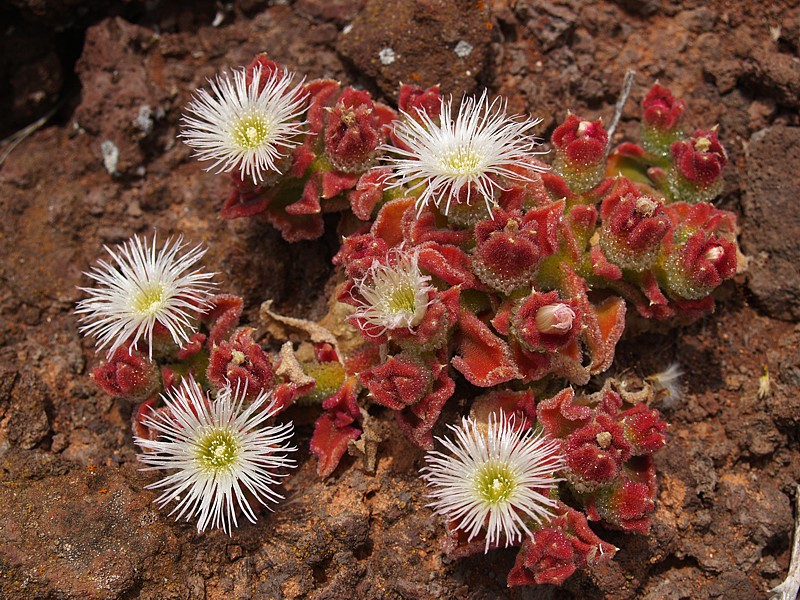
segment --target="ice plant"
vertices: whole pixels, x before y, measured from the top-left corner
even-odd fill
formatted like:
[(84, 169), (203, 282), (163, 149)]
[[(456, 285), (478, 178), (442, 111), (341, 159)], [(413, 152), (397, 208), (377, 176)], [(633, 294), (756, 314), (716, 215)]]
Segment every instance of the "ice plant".
[(215, 285), (210, 281), (214, 274), (194, 268), (206, 251), (199, 245), (187, 250), (180, 237), (175, 240), (168, 239), (164, 246), (158, 249), (155, 235), (151, 241), (135, 236), (116, 249), (106, 248), (114, 262), (99, 260), (99, 265), (86, 274), (97, 283), (97, 287), (79, 288), (90, 296), (77, 304), (76, 313), (82, 315), (81, 333), (96, 337), (98, 351), (108, 347), (107, 356), (111, 357), (117, 348), (129, 344), (132, 352), (142, 338), (147, 342), (149, 355), (152, 360), (154, 329), (159, 326), (165, 329), (177, 345), (188, 342), (195, 313), (208, 305), (209, 295)]
[(531, 164), (524, 158), (536, 153), (537, 140), (529, 132), (539, 123), (538, 119), (509, 117), (506, 113), (506, 102), (498, 98), (490, 103), (486, 92), (479, 99), (465, 97), (454, 117), (452, 102), (442, 99), (439, 117), (435, 120), (428, 113), (418, 110), (416, 115), (405, 114), (395, 123), (394, 135), (404, 147), (385, 146), (384, 150), (390, 153), (384, 164), (394, 169), (388, 188), (405, 186), (412, 192), (421, 189), (416, 201), (417, 213), (430, 203), (438, 207), (444, 202), (443, 213), (448, 214), (453, 203), (469, 205), (474, 193), (485, 203), (489, 215), (497, 204), (496, 194), (504, 188), (503, 179), (522, 181), (527, 177), (513, 168), (529, 169)]
[(501, 412), (499, 417), (492, 415), (486, 427), (469, 418), (464, 418), (460, 427), (450, 426), (455, 435), (455, 441), (446, 438), (437, 438), (453, 456), (433, 450), (426, 455), (427, 466), (422, 469), (422, 477), (430, 488), (428, 494), (433, 501), (430, 505), (435, 511), (450, 520), (455, 527), (467, 534), (470, 541), (484, 531), (486, 535), (485, 552), (492, 546), (505, 545), (516, 545), (522, 541), (524, 533), (531, 536), (531, 529), (548, 521), (558, 502), (549, 495), (561, 480), (556, 474), (565, 466), (559, 443), (540, 431), (517, 428), (513, 416), (508, 418)]
[(430, 277), (421, 273), (418, 264), (420, 254), (397, 249), (387, 254), (387, 264), (374, 259), (365, 275), (355, 282), (353, 290), (358, 309), (352, 314), (352, 319), (361, 322), (363, 328), (375, 337), (383, 335), (386, 331), (401, 328), (411, 329), (422, 321), (429, 305), (429, 295), (433, 288), (429, 285)]
[[(320, 237), (325, 230), (324, 213), (351, 210), (338, 224), (345, 237), (332, 262), (344, 272), (335, 297), (349, 308), (334, 304), (322, 324), (265, 314), (311, 338), (296, 352), (287, 340), (277, 356), (262, 347), (252, 328), (239, 326), (243, 299), (225, 294), (186, 300), (185, 321), (128, 327), (114, 346), (109, 324), (97, 323), (90, 300), (81, 308), (101, 347), (111, 346), (108, 362), (95, 370), (94, 380), (110, 394), (141, 403), (134, 411), (134, 432), (150, 468), (173, 468), (173, 473), (152, 487), (162, 489), (160, 504), (176, 503), (177, 517), (198, 518), (200, 529), (217, 526), (231, 530), (239, 508), (252, 522), (254, 504), (276, 500), (274, 468), (290, 465), (287, 429), (267, 429), (265, 420), (298, 400), (322, 405), (310, 443), (321, 478), (335, 473), (345, 453), (363, 457), (367, 469), (374, 468), (377, 448), (375, 421), (391, 414), (402, 433), (428, 453), (423, 473), (432, 507), (449, 522), (445, 551), (457, 558), (503, 545), (520, 547), (508, 585), (561, 584), (575, 571), (611, 560), (617, 549), (594, 534), (588, 524), (647, 534), (658, 494), (654, 454), (667, 443), (667, 425), (649, 404), (662, 393), (665, 406), (677, 400), (679, 369), (669, 369), (636, 392), (611, 375), (594, 394), (580, 388), (610, 368), (630, 309), (649, 319), (696, 319), (714, 309), (713, 291), (739, 269), (735, 216), (708, 203), (721, 189), (726, 155), (715, 130), (699, 130), (687, 139), (679, 127), (685, 104), (657, 85), (645, 98), (639, 143), (625, 142), (612, 150), (602, 122), (569, 114), (552, 135), (553, 170), (538, 161), (533, 119), (507, 115), (505, 101), (466, 97), (457, 108), (433, 88), (401, 87), (397, 112), (362, 92), (325, 78), (291, 87), (289, 73), (262, 54), (240, 72), (212, 81), (212, 93), (199, 92), (189, 109), (183, 138), (216, 167), (231, 172), (232, 189), (222, 209), (223, 218), (262, 216), (290, 242)], [(241, 107), (269, 96), (284, 108), (282, 145), (268, 137), (274, 131)], [(223, 91), (234, 99), (232, 134), (215, 147), (202, 114), (224, 105)], [(433, 432), (458, 388), (457, 403), (471, 412), (450, 437), (437, 438), (445, 451), (435, 451)], [(146, 285), (134, 307), (156, 313), (162, 298)], [(262, 440), (262, 462), (245, 462), (245, 440)], [(204, 294), (208, 294), (210, 276), (194, 274)], [(358, 338), (341, 325), (344, 318), (357, 328)], [(143, 338), (148, 342), (150, 355), (134, 345)]]
[(224, 73), (209, 81), (212, 93), (200, 88), (186, 109), (181, 136), (187, 144), (195, 150), (198, 159), (214, 161), (208, 170), (215, 169), (219, 172), (239, 171), (241, 179), (250, 178), (255, 186), (261, 184), (270, 172), (282, 172), (282, 161), (299, 142), (296, 138), (301, 133), (303, 124), (300, 119), (307, 107), (306, 94), (301, 85), (292, 85), (293, 75), (285, 70), (264, 70), (256, 67), (249, 78), (245, 70), (233, 71), (233, 78)]
[(137, 457), (147, 466), (143, 470), (170, 470), (170, 474), (146, 488), (165, 490), (155, 501), (162, 507), (174, 501), (178, 501), (170, 514), (178, 513), (176, 518), (196, 519), (199, 533), (208, 528), (221, 528), (228, 533), (237, 525), (236, 511), (240, 509), (249, 521), (255, 523), (256, 517), (250, 498), (265, 506), (283, 498), (271, 488), (285, 475), (279, 470), (297, 465), (287, 454), (297, 449), (287, 443), (294, 431), (291, 422), (278, 426), (266, 426), (266, 421), (276, 413), (276, 402), (270, 394), (263, 392), (245, 407), (246, 386), (223, 387), (212, 400), (192, 377), (187, 377), (180, 386), (161, 395), (166, 407), (145, 416), (143, 424), (159, 435), (154, 439), (135, 437), (135, 441), (145, 452)]

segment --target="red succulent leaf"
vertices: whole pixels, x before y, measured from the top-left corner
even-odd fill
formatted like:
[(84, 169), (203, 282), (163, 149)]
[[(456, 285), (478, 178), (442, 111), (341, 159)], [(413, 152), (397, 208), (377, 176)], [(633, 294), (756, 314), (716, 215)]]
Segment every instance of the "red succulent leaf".
[(626, 531), (633, 531), (648, 534), (650, 526), (650, 516), (654, 510), (657, 491), (656, 473), (650, 456), (640, 456), (629, 461), (624, 467), (621, 480), (610, 487), (599, 491), (588, 499), (586, 506), (587, 515), (593, 520), (602, 520), (606, 523)]
[(184, 344), (178, 351), (176, 355), (177, 359), (181, 361), (186, 360), (202, 351), (203, 346), (207, 337), (204, 333), (195, 333), (190, 336), (189, 341)]
[[(523, 159), (523, 164), (510, 165), (508, 169), (519, 176), (518, 178), (505, 180), (497, 203), (506, 211), (528, 209), (543, 206), (551, 203), (552, 199), (544, 180), (545, 175), (550, 175), (549, 171), (544, 173), (549, 167), (531, 155)], [(560, 199), (564, 196), (555, 196)]]
[(385, 362), (359, 374), (360, 381), (367, 388), (375, 402), (394, 410), (401, 410), (407, 406), (415, 404), (422, 400), (429, 390), (432, 377), (429, 367), (416, 357), (405, 354), (399, 354), (388, 358)]
[(342, 92), (334, 106), (329, 110), (324, 139), (327, 155), (336, 169), (348, 172), (363, 172), (374, 158), (378, 147), (386, 138), (386, 126), (396, 118), (396, 113), (387, 106), (373, 102), (369, 92), (348, 87)]
[(656, 83), (642, 99), (643, 125), (665, 132), (674, 131), (678, 126), (686, 107), (684, 100), (677, 100), (668, 89)]
[[(269, 205), (271, 200), (271, 195), (260, 188), (255, 187), (250, 190), (243, 190), (234, 185), (234, 187), (225, 201), (221, 209), (220, 216), (226, 220), (248, 217), (252, 217), (265, 211)], [(234, 174), (233, 178), (235, 182), (239, 174)]]
[(577, 339), (573, 339), (556, 353), (552, 355), (551, 372), (563, 378), (576, 385), (585, 385), (589, 382), (591, 375), (588, 369), (582, 363), (583, 356), (580, 343)]
[(586, 168), (605, 160), (605, 152), (608, 140), (608, 135), (600, 120), (592, 122), (580, 118), (574, 114), (569, 114), (563, 124), (554, 129), (551, 140), (558, 156), (562, 156), (566, 164), (573, 168)]
[(549, 526), (543, 529), (535, 531), (532, 537), (526, 538), (521, 547), (514, 566), (508, 575), (507, 584), (510, 587), (545, 583), (559, 585), (575, 572), (577, 565), (577, 559), (567, 534), (559, 528)]
[(495, 309), (495, 313), (490, 322), (493, 328), (502, 336), (508, 337), (510, 332), (512, 313), (516, 303), (511, 299), (507, 299)]
[(134, 436), (151, 441), (157, 440), (160, 434), (156, 431), (149, 428), (144, 422), (147, 417), (153, 417), (155, 412), (160, 411), (165, 411), (169, 410), (165, 408), (155, 409), (159, 399), (156, 394), (139, 405), (132, 415), (131, 420), (131, 426)]
[(293, 152), (293, 156), (292, 165), (289, 174), (293, 177), (298, 179), (302, 177), (317, 157), (313, 150), (314, 142), (313, 136), (308, 136), (304, 144), (295, 148)]
[[(471, 540), (466, 532), (458, 528), (458, 524), (454, 522), (448, 522), (446, 526), (447, 527), (446, 536), (444, 542), (444, 550), (447, 555), (455, 559), (465, 558), (477, 554), (483, 554), (486, 550), (486, 529), (482, 528)], [(489, 544), (489, 549), (497, 549), (500, 545), (500, 539)]]
[(328, 79), (315, 79), (305, 84), (305, 88), (309, 94), (310, 103), (306, 118), (309, 130), (313, 134), (318, 134), (323, 132), (326, 110), (333, 102), (333, 100), (341, 88), (341, 84), (336, 81)]
[(483, 288), (472, 272), (472, 265), (470, 256), (456, 246), (445, 245), (434, 242), (426, 242), (416, 247), (419, 253), (418, 265), (421, 269), (453, 286), (460, 286), (464, 289), (478, 289)]
[(696, 231), (682, 244), (675, 246), (665, 262), (665, 287), (671, 295), (692, 300), (699, 300), (710, 293), (725, 280), (735, 276), (737, 268), (737, 253), (735, 244), (727, 240), (718, 238), (714, 235), (709, 236), (703, 231)]
[(574, 192), (569, 187), (569, 186), (562, 176), (553, 172), (546, 172), (541, 174), (542, 180), (545, 187), (551, 198), (569, 200), (573, 199), (575, 196)]
[(603, 199), (600, 211), (603, 223), (600, 235), (600, 243), (609, 259), (616, 264), (626, 269), (643, 270), (651, 265), (655, 261), (662, 240), (671, 228), (671, 222), (665, 211), (661, 201), (653, 197), (642, 194), (636, 186), (626, 178), (619, 178), (612, 192)]
[(124, 397), (132, 400), (145, 398), (156, 392), (161, 386), (161, 379), (158, 366), (139, 351), (119, 346), (107, 361), (94, 369), (91, 376), (94, 382), (106, 393), (115, 397)]
[[(400, 412), (396, 413), (397, 421), (400, 428), (409, 438), (413, 442), (422, 449), (429, 450), (433, 449), (434, 445), (431, 431), (436, 423), (446, 402), (452, 395), (455, 389), (455, 383), (449, 375), (446, 363), (439, 362), (430, 367), (434, 378), (431, 391), (422, 400)], [(447, 358), (440, 353), (439, 360), (443, 360)]]
[(176, 372), (170, 368), (162, 365), (161, 370), (162, 387), (165, 392), (177, 386), (180, 380), (180, 378)]
[(230, 383), (235, 387), (239, 385), (246, 386), (246, 397), (251, 400), (264, 391), (270, 391), (275, 383), (274, 370), (268, 355), (264, 351), (252, 338), (253, 329), (249, 327), (243, 327), (234, 333), (229, 340), (223, 341), (213, 347), (210, 354), (207, 375), (208, 381), (219, 389)]
[(523, 347), (514, 337), (509, 342), (515, 362), (520, 373), (522, 382), (527, 383), (534, 381), (538, 381), (542, 379), (552, 372), (553, 359), (555, 355), (548, 352), (530, 352)]
[(537, 225), (535, 221), (524, 221), (520, 211), (507, 212), (501, 209), (496, 209), (493, 219), (480, 220), (475, 226), (475, 235), (477, 243), (472, 255), (475, 272), (483, 282), (509, 295), (516, 288), (530, 283), (538, 265), (540, 256), (538, 244)]
[(209, 308), (200, 315), (200, 320), (209, 330), (207, 345), (212, 347), (231, 335), (238, 324), (243, 310), (243, 301), (241, 297), (229, 294), (220, 294), (212, 297)]
[(284, 207), (287, 214), (295, 216), (300, 215), (313, 215), (321, 213), (320, 197), (321, 173), (313, 173), (305, 183), (302, 194), (299, 200)]
[(551, 255), (557, 251), (559, 246), (558, 239), (559, 227), (562, 221), (566, 204), (564, 200), (560, 200), (547, 205), (530, 210), (525, 214), (524, 221), (526, 224), (531, 223), (536, 223), (538, 247), (541, 259)]
[(550, 398), (540, 401), (537, 406), (537, 420), (543, 427), (545, 432), (554, 438), (564, 438), (590, 421), (595, 413), (590, 406), (574, 402), (576, 399), (573, 388), (567, 388)]
[(613, 361), (616, 344), (624, 331), (626, 308), (624, 300), (613, 296), (606, 299), (599, 304), (593, 306), (593, 313), (594, 319), (589, 328), (589, 335), (585, 335), (584, 339), (590, 352), (592, 359), (589, 369), (592, 374), (601, 373), (610, 367)]
[(284, 240), (291, 243), (306, 240), (312, 240), (317, 239), (323, 235), (324, 231), (324, 222), (321, 214), (307, 214), (293, 215), (286, 212), (286, 208), (276, 207), (271, 207), (264, 213), (267, 220), (271, 225), (280, 231)]
[(640, 403), (623, 412), (619, 416), (623, 424), (625, 436), (631, 444), (635, 455), (650, 454), (656, 451), (665, 445), (667, 440), (666, 435), (667, 424), (660, 417), (658, 410), (649, 408), (645, 405)]
[(631, 455), (632, 447), (625, 437), (622, 426), (608, 414), (598, 413), (593, 420), (568, 436), (564, 448), (567, 464), (574, 477), (584, 484), (593, 485), (604, 484), (617, 477), (623, 464)]
[(567, 292), (577, 299), (582, 312), (582, 321), (583, 325), (582, 338), (588, 349), (591, 357), (591, 362), (589, 368), (591, 374), (595, 374), (605, 371), (613, 362), (615, 347), (624, 330), (626, 306), (623, 299), (613, 296), (607, 298), (597, 305), (590, 303), (586, 294), (587, 286), (585, 281), (573, 271), (569, 265), (563, 264), (562, 269), (564, 286)]
[(298, 399), (310, 393), (315, 388), (315, 383), (312, 379), (312, 381), (305, 383), (285, 382), (279, 383), (274, 387), (273, 394), (275, 402), (275, 414), (282, 412), (288, 408)]
[[(379, 237), (370, 233), (347, 237), (343, 239), (341, 247), (332, 260), (334, 265), (343, 265), (347, 276), (350, 280), (360, 279), (366, 275), (374, 260), (385, 261), (387, 254), (387, 243)], [(343, 292), (340, 296), (340, 301), (347, 302)]]
[(278, 74), (282, 74), (286, 70), (273, 60), (269, 59), (266, 53), (259, 53), (245, 69), (245, 80), (248, 87), (252, 81), (253, 76), (256, 70), (260, 70), (261, 74), (261, 78), (259, 84), (259, 93), (263, 91), (270, 78)]
[(344, 173), (337, 171), (323, 172), (321, 182), (323, 199), (330, 199), (345, 191), (355, 188), (360, 178), (359, 174)]
[(701, 230), (709, 234), (713, 234), (734, 243), (737, 229), (736, 222), (736, 215), (729, 211), (721, 210), (706, 202), (701, 202), (693, 205), (683, 202), (674, 202), (665, 206), (665, 210), (670, 217), (675, 227), (691, 233)]
[(619, 155), (627, 157), (642, 158), (647, 155), (646, 151), (637, 144), (630, 142), (624, 142), (615, 148), (614, 155)]
[(460, 229), (453, 229), (449, 223), (445, 222), (441, 226), (437, 225), (438, 214), (432, 211), (429, 207), (425, 207), (418, 216), (413, 208), (407, 209), (402, 216), (402, 230), (405, 241), (415, 246), (429, 241), (442, 245), (463, 246), (469, 242), (472, 236), (470, 230)]
[(366, 221), (371, 219), (372, 213), (376, 205), (382, 200), (386, 179), (391, 173), (391, 169), (387, 167), (374, 168), (360, 175), (354, 189), (348, 195), (352, 212), (360, 219)]
[(582, 513), (559, 502), (558, 514), (544, 527), (535, 531), (532, 537), (526, 538), (521, 547), (507, 581), (509, 587), (522, 585), (545, 584), (561, 585), (576, 569), (595, 565), (612, 559), (617, 550), (614, 546), (600, 539), (591, 529)]
[(727, 154), (719, 141), (715, 130), (696, 130), (692, 136), (684, 140), (674, 142), (670, 147), (674, 167), (681, 177), (702, 189), (709, 188), (720, 180), (722, 170), (727, 163)]
[(416, 117), (421, 112), (435, 120), (440, 115), (442, 97), (438, 85), (426, 88), (405, 84), (401, 86), (398, 97), (398, 109), (412, 117)]
[(347, 449), (350, 441), (354, 441), (359, 438), (362, 432), (359, 428), (351, 426), (337, 426), (334, 416), (328, 413), (324, 413), (318, 418), (310, 443), (310, 449), (318, 457), (317, 472), (320, 477), (327, 477), (333, 473)]
[(344, 360), (345, 372), (349, 375), (356, 375), (380, 363), (382, 359), (380, 354), (380, 346), (372, 343), (366, 343), (353, 350)]
[(398, 198), (385, 204), (377, 214), (371, 231), (378, 238), (382, 239), (390, 247), (398, 246), (404, 241), (402, 224), (403, 220), (403, 216), (408, 209), (413, 210), (414, 202), (414, 198)]
[(458, 353), (451, 361), (453, 366), (464, 375), (467, 380), (474, 385), (482, 387), (491, 387), (521, 377), (512, 356), (510, 348), (507, 343), (493, 333), (488, 326), (470, 311), (462, 308), (460, 312), (459, 327), (460, 332), (457, 343)]
[(357, 378), (353, 376), (347, 376), (338, 391), (323, 402), (322, 408), (334, 417), (335, 422), (338, 427), (342, 427), (350, 424), (360, 417), (360, 410), (357, 401), (358, 393), (360, 389), (360, 385)]
[(507, 417), (514, 416), (514, 429), (521, 430), (530, 429), (536, 421), (536, 405), (534, 392), (528, 388), (522, 391), (500, 390), (493, 390), (475, 399), (470, 411), (470, 416), (478, 423), (488, 423), (492, 414), (498, 419), (501, 413)]
[(316, 342), (314, 345), (315, 359), (321, 363), (328, 362), (339, 362), (340, 360), (335, 348), (330, 342)]
[(596, 275), (610, 281), (616, 281), (622, 279), (623, 274), (621, 268), (610, 262), (600, 246), (591, 246), (589, 254), (593, 272)]
[(569, 226), (576, 236), (585, 241), (588, 241), (590, 235), (594, 232), (596, 225), (598, 216), (597, 209), (591, 205), (575, 205), (569, 210), (568, 215)]

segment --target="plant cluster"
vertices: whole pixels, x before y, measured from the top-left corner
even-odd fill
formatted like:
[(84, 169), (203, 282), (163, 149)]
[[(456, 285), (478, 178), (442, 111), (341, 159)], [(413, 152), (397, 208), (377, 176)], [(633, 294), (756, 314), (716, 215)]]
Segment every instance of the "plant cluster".
[[(293, 75), (261, 55), (246, 68), (212, 82), (212, 93), (200, 90), (187, 109), (182, 137), (212, 168), (230, 173), (233, 188), (221, 211), (224, 218), (264, 216), (290, 241), (320, 237), (323, 211), (350, 211), (342, 220), (350, 230), (334, 260), (343, 278), (336, 299), (351, 308), (346, 320), (360, 333), (360, 342), (342, 352), (333, 336), (314, 338), (314, 356), (299, 360), (290, 343), (271, 355), (254, 340), (252, 328), (239, 326), (242, 299), (216, 293), (209, 274), (193, 269), (203, 252), (171, 241), (161, 248), (135, 237), (88, 275), (99, 283), (79, 305), (85, 329), (109, 353), (92, 377), (109, 394), (142, 402), (134, 416), (134, 433), (147, 467), (174, 471), (152, 487), (165, 489), (159, 503), (177, 502), (178, 517), (198, 517), (198, 527), (232, 527), (238, 511), (254, 521), (253, 501), (266, 505), (280, 497), (272, 487), (292, 464), (289, 425), (272, 425), (273, 418), (298, 399), (322, 404), (311, 442), (321, 476), (329, 476), (363, 432), (367, 404), (384, 406), (410, 441), (427, 452), (422, 473), (433, 509), (447, 521), (446, 550), (455, 557), (506, 546), (520, 547), (508, 584), (561, 583), (577, 569), (611, 559), (617, 549), (594, 534), (588, 523), (647, 534), (658, 491), (652, 455), (667, 442), (665, 421), (647, 403), (653, 396), (651, 386), (632, 394), (610, 376), (593, 394), (581, 387), (611, 367), (630, 304), (643, 318), (689, 320), (714, 310), (713, 290), (737, 271), (736, 217), (708, 203), (721, 191), (726, 155), (714, 130), (683, 131), (684, 103), (658, 84), (644, 97), (640, 141), (612, 149), (604, 124), (571, 114), (552, 133), (553, 166), (542, 163), (540, 142), (531, 134), (537, 120), (508, 115), (505, 102), (483, 96), (456, 103), (434, 88), (400, 87), (399, 112), (372, 100), (368, 94), (326, 79), (293, 84)], [(433, 436), (446, 405), (455, 395), (470, 400), (469, 415), (451, 429), (454, 438)]]

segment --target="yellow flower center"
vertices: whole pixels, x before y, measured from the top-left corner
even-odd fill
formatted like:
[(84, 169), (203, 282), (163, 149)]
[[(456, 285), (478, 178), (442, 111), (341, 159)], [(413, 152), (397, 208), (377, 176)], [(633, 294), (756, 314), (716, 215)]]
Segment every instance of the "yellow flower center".
[(493, 505), (500, 504), (508, 500), (517, 487), (517, 478), (508, 465), (490, 462), (481, 467), (476, 477), (475, 482), (476, 491), (481, 499), (486, 502)]
[(198, 442), (196, 458), (204, 470), (211, 471), (218, 471), (227, 469), (235, 462), (239, 455), (240, 451), (240, 445), (234, 436), (228, 430), (210, 432)]
[(144, 315), (152, 315), (156, 313), (163, 307), (166, 300), (165, 295), (165, 291), (162, 285), (158, 283), (148, 283), (141, 287), (132, 300), (132, 308), (136, 313)]
[(251, 150), (261, 147), (269, 138), (271, 134), (271, 127), (269, 122), (261, 114), (251, 114), (240, 119), (233, 128), (232, 135), (234, 142), (240, 149)]
[(400, 313), (404, 312), (414, 314), (416, 307), (415, 291), (412, 286), (407, 284), (398, 287), (392, 291), (387, 303), (388, 311), (394, 313)]
[(461, 175), (476, 174), (480, 172), (481, 157), (471, 145), (460, 145), (450, 150), (444, 157), (442, 162), (445, 170), (454, 175)]

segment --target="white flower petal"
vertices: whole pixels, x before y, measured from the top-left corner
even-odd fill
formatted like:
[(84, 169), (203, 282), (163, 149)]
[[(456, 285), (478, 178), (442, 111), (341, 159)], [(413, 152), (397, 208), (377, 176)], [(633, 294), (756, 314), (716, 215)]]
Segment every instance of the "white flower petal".
[(354, 289), (359, 294), (353, 296), (360, 304), (352, 316), (362, 321), (368, 334), (377, 337), (392, 329), (405, 328), (410, 330), (422, 321), (430, 303), (429, 297), (433, 287), (429, 285), (431, 277), (421, 273), (418, 265), (419, 253), (396, 249), (389, 252), (385, 264), (375, 259), (364, 277), (355, 281)]
[(225, 73), (210, 82), (212, 93), (200, 88), (190, 103), (183, 118), (184, 127), (180, 134), (186, 144), (194, 149), (199, 160), (214, 161), (208, 169), (220, 172), (240, 171), (242, 179), (249, 177), (258, 186), (269, 172), (279, 172), (278, 162), (289, 155), (290, 150), (300, 144), (296, 137), (302, 133), (305, 122), (299, 120), (307, 107), (307, 95), (301, 83), (292, 87), (293, 75), (287, 71), (266, 74), (258, 67), (253, 72), (249, 85), (244, 68), (233, 72), (233, 80)]
[(162, 507), (178, 500), (169, 515), (177, 513), (176, 520), (197, 518), (198, 532), (210, 528), (221, 528), (228, 533), (237, 525), (236, 513), (239, 509), (250, 522), (256, 523), (256, 516), (245, 492), (266, 507), (283, 497), (271, 488), (285, 475), (278, 471), (285, 467), (295, 467), (296, 463), (286, 455), (298, 449), (287, 442), (293, 435), (293, 423), (265, 427), (262, 423), (276, 413), (275, 399), (264, 391), (244, 410), (245, 387), (222, 387), (215, 400), (210, 400), (191, 376), (183, 380), (181, 386), (162, 395), (167, 410), (154, 412), (144, 420), (144, 424), (159, 435), (157, 441), (136, 437), (135, 443), (147, 452), (137, 456), (147, 466), (143, 470), (163, 469), (174, 471), (146, 488), (165, 490), (155, 501)]
[(472, 419), (464, 418), (460, 427), (450, 426), (455, 434), (455, 441), (446, 438), (436, 438), (452, 455), (431, 451), (425, 457), (427, 464), (422, 470), (422, 476), (429, 488), (428, 495), (433, 501), (429, 506), (468, 535), (469, 542), (484, 530), (486, 535), (486, 552), (491, 546), (505, 542), (506, 546), (521, 542), (524, 533), (531, 535), (528, 523), (542, 524), (548, 521), (557, 503), (549, 494), (561, 480), (554, 474), (564, 467), (565, 461), (560, 452), (560, 443), (541, 432), (515, 430), (513, 417), (507, 418), (501, 413), (499, 418), (492, 417), (485, 431)]
[(430, 202), (439, 207), (444, 203), (443, 213), (447, 214), (453, 201), (458, 202), (462, 189), (466, 188), (468, 205), (473, 188), (479, 193), (489, 212), (496, 203), (495, 192), (502, 189), (498, 179), (523, 180), (529, 179), (512, 168), (543, 170), (526, 160), (530, 155), (541, 153), (535, 150), (539, 143), (529, 132), (540, 120), (526, 119), (520, 120), (506, 116), (506, 104), (498, 98), (490, 103), (485, 92), (479, 99), (465, 97), (454, 119), (452, 115), (452, 98), (448, 101), (442, 100), (438, 124), (421, 110), (415, 117), (405, 114), (395, 124), (395, 135), (408, 149), (387, 145), (380, 148), (390, 153), (385, 162), (394, 169), (388, 188), (406, 186), (413, 192), (421, 188), (416, 204), (418, 212)]
[(85, 274), (96, 282), (98, 287), (78, 288), (89, 294), (89, 298), (79, 301), (75, 313), (82, 314), (80, 332), (96, 337), (98, 351), (108, 346), (107, 355), (111, 356), (117, 348), (131, 341), (130, 347), (134, 348), (143, 337), (148, 344), (151, 359), (154, 326), (158, 323), (167, 329), (175, 342), (180, 345), (188, 341), (192, 326), (192, 316), (207, 306), (210, 292), (215, 285), (209, 280), (215, 275), (193, 268), (206, 251), (198, 246), (180, 254), (186, 247), (180, 238), (174, 241), (168, 240), (160, 251), (156, 251), (156, 238), (151, 244), (136, 236), (115, 250), (105, 247), (114, 262), (98, 261), (99, 266)]

